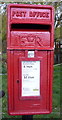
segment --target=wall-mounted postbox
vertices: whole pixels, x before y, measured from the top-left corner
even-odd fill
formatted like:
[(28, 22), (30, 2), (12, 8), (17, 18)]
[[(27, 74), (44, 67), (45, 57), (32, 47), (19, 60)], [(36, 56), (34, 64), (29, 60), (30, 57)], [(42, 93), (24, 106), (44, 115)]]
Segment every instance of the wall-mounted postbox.
[(8, 64), (8, 111), (10, 115), (20, 115), (47, 114), (51, 112), (52, 110), (52, 90), (53, 62), (53, 49), (54, 51), (53, 45), (54, 47), (53, 41), (53, 37), (54, 35), (53, 30), (54, 20), (53, 11), (53, 7), (46, 5), (48, 6), (42, 5), (36, 5), (10, 4), (8, 7), (8, 27), (7, 42), (7, 46)]

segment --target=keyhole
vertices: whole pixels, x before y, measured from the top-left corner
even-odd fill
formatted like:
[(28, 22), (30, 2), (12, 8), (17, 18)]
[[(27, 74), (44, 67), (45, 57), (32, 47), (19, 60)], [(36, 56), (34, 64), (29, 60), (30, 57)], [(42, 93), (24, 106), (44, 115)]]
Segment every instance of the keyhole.
[(19, 80), (17, 80), (17, 83), (19, 83)]

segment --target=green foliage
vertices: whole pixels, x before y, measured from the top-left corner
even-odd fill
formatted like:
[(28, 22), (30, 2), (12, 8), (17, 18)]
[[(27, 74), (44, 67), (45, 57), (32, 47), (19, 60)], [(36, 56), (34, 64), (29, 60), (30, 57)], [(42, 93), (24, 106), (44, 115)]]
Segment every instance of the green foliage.
[(6, 52), (6, 43), (7, 39), (6, 39), (7, 27), (7, 17), (5, 12), (3, 15), (2, 13), (2, 51), (5, 52)]
[(59, 27), (55, 29), (55, 37), (53, 37), (57, 40), (55, 41), (58, 42), (60, 41), (60, 27)]
[(60, 38), (62, 41), (62, 26), (61, 24), (60, 31)]
[(1, 64), (0, 62), (2, 72), (3, 74), (7, 73), (7, 58), (6, 53), (3, 53), (1, 60)]
[(6, 73), (6, 68), (5, 64), (2, 64), (2, 72), (3, 74)]

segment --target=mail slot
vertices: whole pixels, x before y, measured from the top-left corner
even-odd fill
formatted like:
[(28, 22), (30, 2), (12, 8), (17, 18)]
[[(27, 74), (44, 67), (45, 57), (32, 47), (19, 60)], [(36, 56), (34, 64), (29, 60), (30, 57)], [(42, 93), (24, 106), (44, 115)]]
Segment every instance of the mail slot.
[(8, 24), (7, 43), (7, 49), (8, 67), (8, 113), (11, 115), (24, 115), (43, 114), (47, 114), (51, 113), (52, 109), (52, 88), (53, 70), (53, 63), (54, 45), (54, 11), (52, 6), (44, 5), (36, 5), (18, 4), (9, 4), (8, 7), (7, 11), (8, 15)]

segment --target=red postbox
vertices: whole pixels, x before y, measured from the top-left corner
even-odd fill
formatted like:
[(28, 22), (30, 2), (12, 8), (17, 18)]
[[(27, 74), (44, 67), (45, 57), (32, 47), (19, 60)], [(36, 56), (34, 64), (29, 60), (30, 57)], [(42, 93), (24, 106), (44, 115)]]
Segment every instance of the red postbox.
[(36, 5), (14, 4), (10, 4), (8, 7), (8, 27), (7, 42), (7, 46), (8, 64), (8, 111), (10, 115), (20, 115), (47, 114), (51, 112), (52, 110), (52, 87), (53, 69), (53, 65), (54, 41), (54, 17), (53, 8), (52, 6), (44, 5)]

